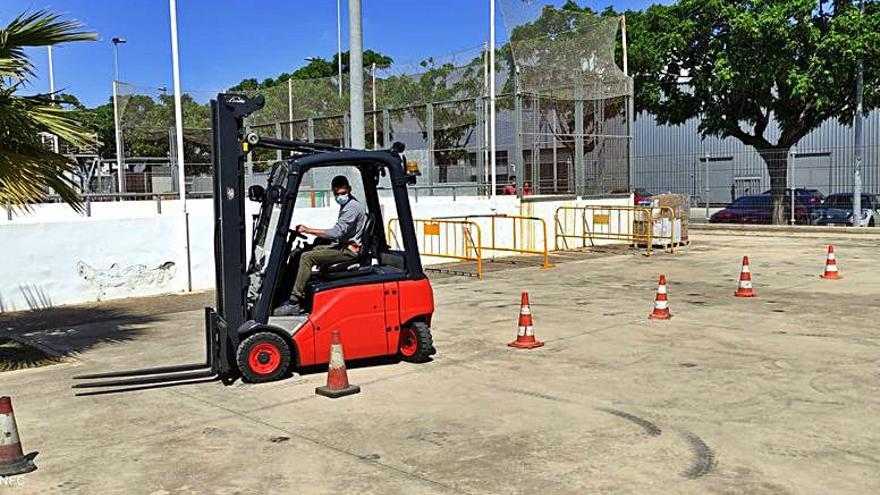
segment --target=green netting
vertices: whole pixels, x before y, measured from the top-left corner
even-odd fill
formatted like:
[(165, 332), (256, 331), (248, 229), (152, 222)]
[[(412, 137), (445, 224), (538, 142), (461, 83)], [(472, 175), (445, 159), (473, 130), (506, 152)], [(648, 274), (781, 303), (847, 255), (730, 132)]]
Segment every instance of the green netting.
[(554, 6), (537, 1), (501, 0), (503, 15), (509, 34), (511, 50), (518, 69), (518, 85), (521, 92), (567, 99), (589, 100), (632, 95), (632, 80), (624, 74), (615, 61), (615, 50), (620, 22), (620, 18), (615, 16), (597, 16)]
[(246, 92), (251, 95), (259, 94), (264, 96), (266, 103), (263, 109), (249, 117), (248, 124), (253, 126), (266, 123), (285, 122), (325, 116), (342, 115), (348, 111), (348, 89), (349, 79), (345, 74), (342, 81), (343, 91), (341, 97), (339, 91), (339, 79), (335, 77), (305, 80), (291, 80), (290, 84), (285, 82), (266, 90)]
[[(383, 148), (398, 140), (406, 145), (409, 157), (420, 162), (424, 176), (420, 184), (489, 183), (489, 77), (496, 83), (496, 169), (500, 186), (517, 175), (520, 186), (529, 181), (533, 193), (598, 192), (628, 184), (628, 158), (632, 148), (629, 107), (633, 84), (614, 61), (620, 18), (595, 16), (530, 1), (501, 0), (510, 43), (498, 46), (495, 74), (489, 74), (487, 49), (478, 46), (451, 55), (395, 64), (375, 72), (368, 66), (364, 72), (365, 140), (368, 148)], [(246, 126), (259, 134), (344, 146), (351, 142), (349, 111), (349, 76), (283, 82), (272, 88), (251, 93), (265, 96), (265, 108), (246, 119)], [(127, 148), (151, 151), (173, 159), (173, 99), (153, 88), (121, 88), (122, 119)], [(183, 96), (187, 163), (210, 159), (208, 101), (213, 95), (187, 94)], [(283, 154), (270, 150), (260, 150), (250, 155), (252, 171), (263, 171)]]
[[(119, 116), (119, 128), (123, 151), (123, 164), (126, 176), (124, 193), (168, 193), (177, 191), (177, 149), (175, 119), (174, 96), (165, 88), (140, 86), (119, 82), (117, 86), (117, 109)], [(211, 154), (210, 108), (208, 102), (216, 93), (204, 91), (190, 91), (182, 94), (184, 158), (186, 173), (189, 178), (187, 184), (188, 191), (196, 193), (210, 192)]]
[[(170, 157), (175, 135), (175, 118), (174, 97), (163, 88), (138, 86), (119, 82), (117, 87), (119, 120), (126, 157)], [(211, 144), (210, 133), (210, 109), (206, 99), (210, 93), (204, 92), (185, 92), (181, 98), (185, 144), (187, 154), (185, 160), (190, 163), (190, 158), (210, 162), (209, 148)]]

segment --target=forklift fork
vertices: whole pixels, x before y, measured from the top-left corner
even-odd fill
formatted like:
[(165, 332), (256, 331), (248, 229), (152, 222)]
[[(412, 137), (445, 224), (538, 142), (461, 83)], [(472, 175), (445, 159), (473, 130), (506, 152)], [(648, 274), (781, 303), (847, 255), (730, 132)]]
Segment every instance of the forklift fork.
[(90, 374), (74, 376), (73, 380), (94, 380), (108, 378), (123, 378), (118, 380), (101, 380), (75, 384), (71, 388), (78, 389), (105, 389), (112, 388), (112, 390), (92, 390), (75, 393), (76, 396), (92, 395), (131, 390), (134, 386), (154, 385), (158, 386), (180, 384), (201, 380), (215, 381), (219, 379), (226, 381), (231, 378), (220, 364), (222, 359), (221, 352), (220, 332), (218, 331), (219, 317), (211, 307), (205, 307), (205, 325), (206, 355), (205, 362), (189, 364), (167, 366)]

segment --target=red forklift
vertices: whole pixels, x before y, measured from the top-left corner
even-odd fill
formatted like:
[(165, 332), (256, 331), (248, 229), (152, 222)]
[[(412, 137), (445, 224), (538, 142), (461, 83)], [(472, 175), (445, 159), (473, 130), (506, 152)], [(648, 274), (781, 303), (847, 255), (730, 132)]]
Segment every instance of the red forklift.
[[(245, 133), (244, 118), (265, 106), (264, 98), (221, 93), (211, 102), (213, 138), (216, 308), (205, 307), (206, 362), (75, 376), (74, 380), (89, 380), (72, 386), (87, 395), (214, 379), (230, 384), (239, 378), (252, 383), (273, 381), (289, 375), (294, 370), (328, 363), (331, 331), (339, 330), (347, 360), (395, 356), (404, 361), (423, 362), (435, 353), (430, 327), (434, 309), (432, 287), (422, 268), (406, 186), (415, 184), (416, 174), (407, 172), (403, 145), (395, 142), (390, 150), (364, 151)], [(361, 185), (369, 217), (362, 247), (356, 261), (323, 267), (311, 276), (304, 304), (305, 314), (295, 316), (273, 316), (273, 310), (289, 298), (298, 267), (290, 255), (296, 247), (310, 248), (309, 239), (290, 227), (304, 173), (324, 167), (343, 167), (357, 172), (348, 180)], [(244, 167), (247, 154), (257, 149), (280, 150), (287, 158), (274, 164), (265, 186), (251, 185), (245, 194)], [(387, 243), (377, 187), (382, 177), (389, 177), (404, 249), (392, 250)], [(261, 205), (252, 222), (252, 248), (247, 253), (245, 199)]]

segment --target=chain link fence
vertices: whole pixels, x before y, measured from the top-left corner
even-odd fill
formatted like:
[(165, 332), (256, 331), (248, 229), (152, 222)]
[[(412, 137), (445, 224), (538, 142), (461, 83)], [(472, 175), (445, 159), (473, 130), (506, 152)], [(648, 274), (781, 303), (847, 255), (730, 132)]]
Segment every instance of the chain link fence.
[[(640, 156), (635, 158), (634, 186), (653, 192), (670, 192), (690, 195), (696, 204), (725, 205), (743, 196), (764, 194), (771, 188), (767, 165), (759, 152), (745, 149), (733, 151), (696, 152), (667, 155)], [(851, 193), (854, 186), (854, 148), (850, 146), (828, 146), (812, 148), (798, 147), (784, 155), (787, 188), (814, 189), (825, 195)], [(872, 145), (864, 148), (864, 163), (862, 171), (864, 193), (880, 195), (880, 146)]]
[[(510, 40), (498, 48), (495, 74), (490, 74), (487, 47), (477, 46), (449, 55), (382, 67), (367, 67), (364, 74), (365, 142), (370, 149), (388, 148), (395, 140), (405, 143), (408, 157), (420, 163), (422, 194), (487, 194), (491, 178), (489, 143), (489, 77), (496, 79), (496, 169), (498, 193), (539, 194), (595, 194), (628, 187), (632, 137), (630, 119), (632, 83), (615, 62), (615, 48), (620, 42), (620, 18), (587, 16), (530, 1), (526, 7), (513, 0), (501, 3)], [(87, 185), (88, 192), (162, 193), (179, 191), (173, 97), (167, 90), (117, 82), (117, 108), (122, 145), (122, 175), (114, 160), (103, 160), (98, 173)], [(343, 146), (351, 145), (348, 109), (349, 76), (284, 81), (269, 89), (251, 93), (265, 96), (266, 106), (246, 120), (249, 130), (263, 135)], [(208, 102), (218, 92), (188, 91), (182, 95), (186, 192), (192, 194), (210, 191), (211, 164), (210, 113)], [(251, 153), (247, 168), (248, 183), (260, 183), (273, 162), (285, 158), (282, 152), (261, 150)], [(325, 177), (305, 186), (319, 189)]]

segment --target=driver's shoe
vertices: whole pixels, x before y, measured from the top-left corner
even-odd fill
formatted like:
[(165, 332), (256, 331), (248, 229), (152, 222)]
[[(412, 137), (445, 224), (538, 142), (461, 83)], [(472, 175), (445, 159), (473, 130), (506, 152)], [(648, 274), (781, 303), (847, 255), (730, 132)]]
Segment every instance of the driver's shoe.
[(293, 316), (300, 315), (305, 313), (304, 311), (298, 302), (288, 302), (274, 309), (273, 316)]

